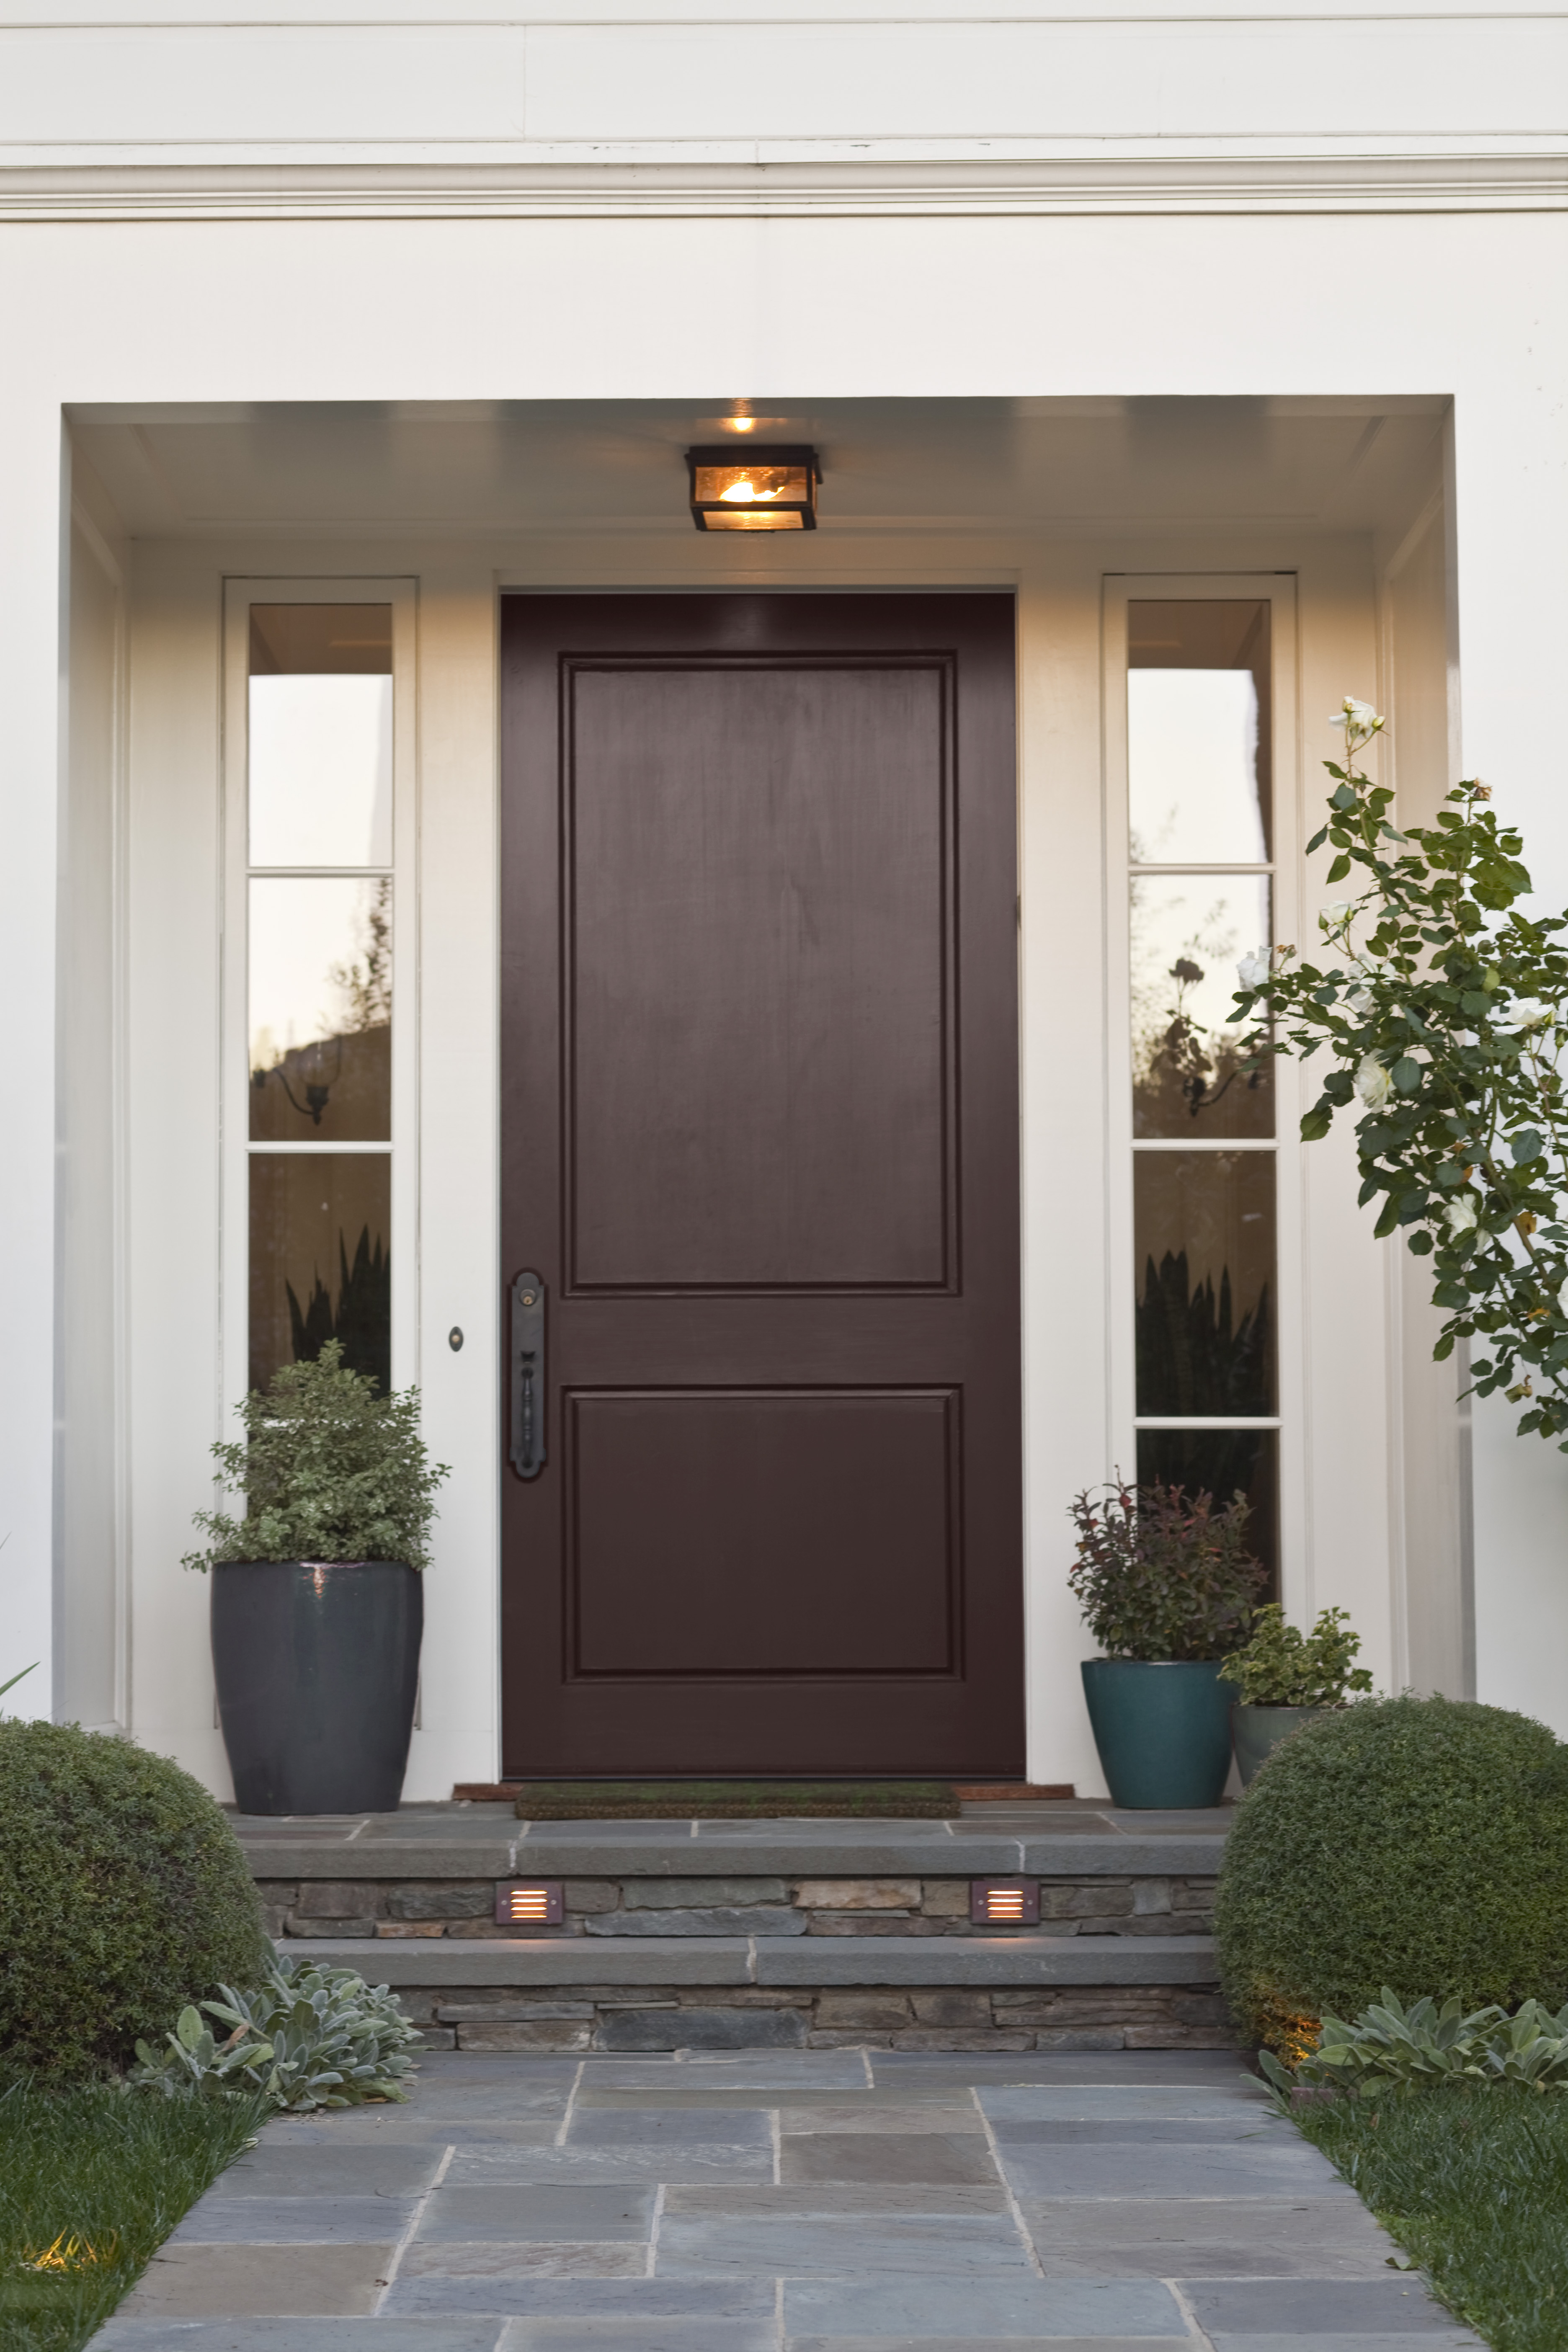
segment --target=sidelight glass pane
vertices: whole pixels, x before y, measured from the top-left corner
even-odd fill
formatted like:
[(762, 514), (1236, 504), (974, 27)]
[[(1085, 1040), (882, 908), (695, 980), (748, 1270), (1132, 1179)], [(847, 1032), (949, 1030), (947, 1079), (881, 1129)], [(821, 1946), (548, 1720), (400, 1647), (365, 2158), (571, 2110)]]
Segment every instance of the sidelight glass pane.
[(262, 1389), (280, 1364), (315, 1359), (324, 1339), (338, 1338), (349, 1367), (375, 1375), (384, 1391), (390, 1390), (390, 1155), (382, 1153), (252, 1153), (249, 1163), (249, 1386)]
[(1190, 1496), (1207, 1490), (1223, 1506), (1240, 1489), (1251, 1506), (1247, 1532), (1251, 1550), (1268, 1573), (1268, 1584), (1261, 1599), (1279, 1599), (1279, 1432), (1271, 1430), (1175, 1430), (1139, 1432), (1137, 1439), (1137, 1482), (1183, 1486)]
[(249, 883), (248, 993), (250, 1139), (320, 1142), (389, 1139), (391, 1100), (391, 879), (259, 877)]
[(253, 866), (386, 866), (392, 856), (392, 607), (382, 605), (253, 605), (251, 614), (248, 713), (249, 861)]
[(1275, 1243), (1275, 1166), (1272, 1153), (1141, 1151), (1134, 1156), (1136, 1410), (1141, 1414), (1185, 1417), (1270, 1415), (1276, 1411), (1273, 1276)]
[(1268, 863), (1271, 857), (1269, 610), (1267, 601), (1184, 600), (1178, 602), (1133, 601), (1129, 606), (1128, 735), (1131, 854), (1135, 863), (1226, 864)]
[(1237, 1024), (1232, 1005), (1239, 957), (1270, 942), (1268, 877), (1134, 876), (1131, 882), (1131, 966), (1134, 1132), (1141, 1137), (1268, 1137), (1274, 1132), (1272, 1064), (1242, 1076), (1253, 1032)]

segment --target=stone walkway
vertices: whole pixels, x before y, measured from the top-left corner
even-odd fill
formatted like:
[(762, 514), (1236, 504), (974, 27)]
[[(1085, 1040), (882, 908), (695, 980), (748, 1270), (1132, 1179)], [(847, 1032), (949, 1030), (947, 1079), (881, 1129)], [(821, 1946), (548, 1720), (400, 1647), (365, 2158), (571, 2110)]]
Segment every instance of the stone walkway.
[(961, 2352), (990, 2345), (1057, 2352), (1431, 2352), (1480, 2342), (1436, 2306), (1327, 2161), (1270, 2111), (1228, 2052), (925, 2056), (845, 2050), (666, 2059), (429, 2056), (411, 2104), (276, 2122), (183, 2222), (134, 2294), (94, 2341), (100, 2352)]

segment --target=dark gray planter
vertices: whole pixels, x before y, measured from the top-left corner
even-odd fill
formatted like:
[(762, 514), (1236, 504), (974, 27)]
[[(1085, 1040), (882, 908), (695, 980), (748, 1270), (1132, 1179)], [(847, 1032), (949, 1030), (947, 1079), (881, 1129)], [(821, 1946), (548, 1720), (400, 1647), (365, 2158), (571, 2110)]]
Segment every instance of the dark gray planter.
[(220, 1562), (212, 1570), (211, 1634), (221, 1725), (242, 1813), (290, 1815), (391, 1811), (399, 1803), (411, 1735), (423, 1619), (423, 1578), (402, 1562)]
[(1271, 1751), (1297, 1727), (1331, 1710), (1323, 1706), (1270, 1706), (1237, 1702), (1232, 1706), (1232, 1723), (1237, 1769), (1244, 1789), (1249, 1786), (1260, 1766)]

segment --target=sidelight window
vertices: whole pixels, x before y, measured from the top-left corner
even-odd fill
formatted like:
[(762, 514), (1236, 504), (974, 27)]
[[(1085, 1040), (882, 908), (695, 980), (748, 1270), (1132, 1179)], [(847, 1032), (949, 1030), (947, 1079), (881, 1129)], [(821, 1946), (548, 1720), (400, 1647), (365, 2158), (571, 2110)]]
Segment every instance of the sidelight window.
[(243, 774), (230, 773), (232, 929), (227, 971), (235, 1005), (227, 1026), (244, 1067), (243, 1167), (229, 1163), (243, 1201), (244, 1276), (231, 1248), (232, 1289), (246, 1299), (244, 1351), (235, 1335), (226, 1353), (247, 1387), (263, 1387), (279, 1366), (315, 1357), (328, 1339), (341, 1342), (346, 1364), (394, 1385), (394, 1270), (402, 1264), (395, 1233), (395, 1158), (405, 1013), (394, 974), (401, 913), (396, 887), (398, 746), (394, 647), (396, 601), (268, 595), (254, 590), (233, 614), (231, 716), (242, 716)]
[(1132, 593), (1115, 602), (1126, 623), (1121, 678), (1125, 764), (1125, 1013), (1130, 1061), (1119, 1084), (1131, 1180), (1128, 1220), (1117, 1246), (1131, 1261), (1131, 1348), (1121, 1389), (1138, 1478), (1209, 1489), (1221, 1502), (1241, 1489), (1252, 1504), (1251, 1538), (1278, 1591), (1281, 1420), (1279, 1376), (1279, 1195), (1275, 1068), (1247, 1068), (1253, 1037), (1234, 1013), (1237, 960), (1274, 941), (1276, 877), (1276, 594)]

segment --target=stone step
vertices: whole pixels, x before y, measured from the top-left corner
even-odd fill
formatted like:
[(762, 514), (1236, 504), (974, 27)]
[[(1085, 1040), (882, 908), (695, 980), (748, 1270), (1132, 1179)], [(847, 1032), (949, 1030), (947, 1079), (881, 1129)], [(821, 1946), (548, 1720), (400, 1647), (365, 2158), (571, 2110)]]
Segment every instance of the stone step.
[(1209, 1937), (1053, 1937), (1026, 1932), (961, 1938), (890, 1937), (623, 1938), (560, 1940), (544, 1937), (394, 1941), (345, 1938), (281, 1939), (279, 1948), (300, 1958), (349, 1967), (390, 1986), (647, 1986), (651, 1984), (773, 1987), (1000, 1987), (1211, 1984), (1218, 1977), (1214, 1943)]
[(396, 1814), (327, 1821), (237, 1822), (272, 1934), (304, 1940), (443, 1941), (506, 1938), (505, 1886), (519, 1880), (543, 1880), (561, 1889), (561, 1915), (548, 1942), (749, 1938), (976, 1940), (993, 1930), (971, 1916), (973, 1880), (1025, 1878), (1038, 1885), (1041, 1931), (1047, 1937), (1191, 1939), (1206, 1934), (1228, 1814), (1131, 1816), (1078, 1804), (1037, 1807), (993, 1821), (864, 1822), (856, 1821), (518, 1823), (500, 1807), (410, 1807)]
[(1042, 1805), (985, 1822), (972, 1814), (950, 1821), (865, 1822), (840, 1820), (547, 1822), (516, 1821), (503, 1806), (409, 1807), (395, 1814), (300, 1820), (235, 1816), (234, 1824), (258, 1879), (506, 1878), (531, 1875), (564, 1878), (755, 1875), (801, 1877), (1034, 1875), (1043, 1877), (1213, 1875), (1218, 1868), (1231, 1812), (1131, 1813), (1065, 1804)]
[(741, 2052), (758, 2049), (851, 2047), (918, 2051), (1237, 2047), (1218, 1988), (1213, 1943), (1207, 1937), (1059, 1937), (1024, 1932), (971, 1937), (745, 1937), (374, 1940), (321, 1937), (279, 1945), (300, 1958), (348, 1966), (389, 1984), (430, 2047), (486, 2052)]

